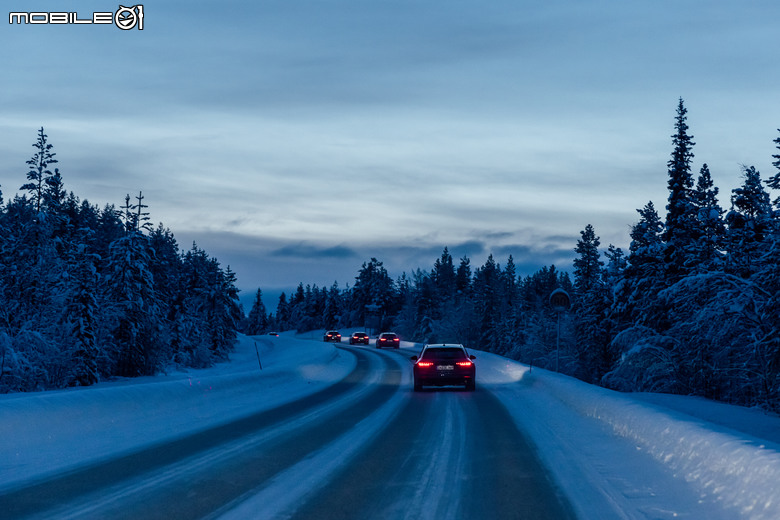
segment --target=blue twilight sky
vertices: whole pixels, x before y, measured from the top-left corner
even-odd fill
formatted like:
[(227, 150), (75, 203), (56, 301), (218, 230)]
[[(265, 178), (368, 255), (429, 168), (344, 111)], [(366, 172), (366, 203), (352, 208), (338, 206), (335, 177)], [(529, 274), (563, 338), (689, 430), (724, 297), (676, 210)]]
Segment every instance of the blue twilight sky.
[(183, 249), (195, 242), (237, 272), (244, 294), (293, 287), (299, 283), (351, 285), (362, 262), (377, 256), (393, 274), (430, 267), (446, 244), (456, 258), (468, 255), (476, 267), (492, 252), (502, 265), (510, 253), (525, 274), (551, 263), (568, 270), (579, 233), (590, 222), (603, 242), (626, 248), (637, 210), (651, 199), (662, 212), (666, 202), (666, 171), (678, 97), (685, 99), (694, 141), (694, 170), (707, 161), (727, 207), (730, 191), (741, 183), (740, 164), (754, 165), (768, 178), (780, 122), (780, 1), (652, 0), (555, 1), (369, 0), (145, 1), (143, 30), (123, 31), (112, 25), (10, 25), (9, 11), (74, 11), (82, 18), (120, 7), (106, 0), (7, 0), (0, 30), (0, 182), (6, 201), (23, 184), (37, 129), (43, 125), (54, 147), (67, 189), (101, 206), (143, 189), (153, 220), (171, 228)]

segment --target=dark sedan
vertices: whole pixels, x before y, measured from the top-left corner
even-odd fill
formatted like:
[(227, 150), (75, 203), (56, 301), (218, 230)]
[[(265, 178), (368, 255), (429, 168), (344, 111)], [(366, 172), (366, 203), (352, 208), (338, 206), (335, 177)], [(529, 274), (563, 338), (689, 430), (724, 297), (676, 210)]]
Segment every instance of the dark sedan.
[(357, 344), (361, 344), (369, 345), (369, 335), (365, 332), (355, 332), (350, 336), (349, 343), (352, 345)]
[(376, 348), (382, 348), (386, 347), (395, 348), (400, 348), (400, 339), (395, 333), (389, 332), (385, 332), (380, 334), (380, 335), (376, 341)]
[(420, 391), (425, 386), (438, 386), (463, 385), (467, 391), (475, 391), (475, 365), (473, 361), (476, 357), (468, 353), (463, 345), (457, 344), (430, 344), (425, 346), (419, 356), (412, 356), (411, 360), (415, 362), (413, 367), (414, 391)]
[(328, 342), (342, 342), (342, 337), (341, 335), (338, 331), (332, 330), (327, 332), (326, 333), (323, 338), (323, 341)]

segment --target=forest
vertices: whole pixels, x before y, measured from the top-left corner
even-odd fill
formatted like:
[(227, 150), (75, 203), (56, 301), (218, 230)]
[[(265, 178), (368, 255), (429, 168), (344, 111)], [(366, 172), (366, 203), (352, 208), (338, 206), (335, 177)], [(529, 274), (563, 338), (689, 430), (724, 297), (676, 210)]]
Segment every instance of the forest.
[[(575, 257), (572, 266), (547, 266), (530, 275), (519, 275), (511, 254), (502, 264), (490, 255), (483, 265), (472, 265), (469, 257), (454, 259), (446, 247), (429, 269), (416, 268), (393, 279), (378, 258), (363, 262), (351, 286), (320, 287), (300, 283), (295, 291), (280, 296), (276, 309), (267, 311), (259, 288), (248, 316), (239, 304), (236, 275), (196, 245), (181, 251), (171, 231), (162, 225), (152, 226), (142, 192), (101, 208), (66, 191), (48, 135), (40, 128), (21, 193), (6, 203), (0, 196), (0, 392), (18, 392), (86, 385), (114, 378), (150, 375), (181, 367), (203, 367), (228, 358), (238, 333), (258, 334), (273, 330), (307, 331), (328, 328), (366, 328), (375, 333), (391, 329), (410, 342), (458, 342), (620, 391), (678, 392), (780, 412), (780, 197), (772, 199), (770, 190), (780, 190), (780, 137), (775, 137), (774, 173), (764, 180), (754, 166), (742, 166), (742, 182), (724, 202), (705, 162), (694, 173), (694, 142), (687, 123), (687, 110), (681, 98), (677, 107), (668, 172), (668, 197), (663, 216), (649, 200), (631, 227), (628, 252), (611, 244), (604, 248), (592, 225), (586, 224), (574, 246)], [(550, 294), (559, 288), (571, 295), (571, 308), (559, 313), (550, 305)]]
[(110, 204), (101, 208), (66, 192), (53, 147), (41, 127), (28, 165), (27, 182), (20, 187), (21, 194), (4, 204), (0, 191), (0, 393), (89, 385), (112, 378), (150, 375), (175, 367), (202, 367), (227, 358), (234, 345), (243, 312), (238, 302), (235, 274), (194, 244), (190, 250), (181, 252), (171, 231), (161, 224), (153, 229), (142, 192), (132, 198), (128, 194), (120, 208)]
[[(446, 247), (430, 269), (417, 269), (392, 280), (382, 262), (373, 257), (361, 266), (352, 286), (341, 289), (337, 282), (328, 288), (300, 284), (292, 294), (281, 294), (275, 311), (268, 313), (259, 288), (244, 329), (249, 335), (272, 329), (305, 331), (324, 328), (365, 327), (374, 332), (393, 330), (406, 340), (420, 342), (455, 342), (560, 372), (616, 390), (678, 393), (780, 411), (780, 196), (772, 200), (769, 190), (780, 190), (780, 136), (774, 139), (779, 154), (772, 156), (776, 171), (764, 181), (755, 166), (742, 166), (742, 184), (732, 190), (724, 205), (706, 162), (694, 173), (693, 146), (683, 99), (678, 100), (668, 171), (668, 197), (663, 217), (652, 201), (637, 210), (639, 219), (631, 226), (629, 251), (601, 243), (592, 225), (585, 225), (574, 248), (575, 258), (570, 269), (558, 270), (553, 264), (525, 277), (518, 274), (511, 254), (502, 265), (491, 255), (482, 266), (472, 266), (469, 258), (453, 259)], [(550, 294), (559, 287), (571, 295), (571, 309), (559, 314), (550, 306)]]

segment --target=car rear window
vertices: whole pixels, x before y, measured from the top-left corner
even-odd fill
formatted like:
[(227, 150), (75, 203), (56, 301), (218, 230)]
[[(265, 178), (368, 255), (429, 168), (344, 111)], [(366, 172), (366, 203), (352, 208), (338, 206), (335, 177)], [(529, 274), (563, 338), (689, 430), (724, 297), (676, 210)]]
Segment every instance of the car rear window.
[(462, 348), (446, 348), (426, 349), (421, 359), (436, 359), (440, 360), (447, 359), (462, 359), (467, 356)]
[(383, 334), (382, 337), (384, 339), (393, 339), (397, 336), (394, 334)]

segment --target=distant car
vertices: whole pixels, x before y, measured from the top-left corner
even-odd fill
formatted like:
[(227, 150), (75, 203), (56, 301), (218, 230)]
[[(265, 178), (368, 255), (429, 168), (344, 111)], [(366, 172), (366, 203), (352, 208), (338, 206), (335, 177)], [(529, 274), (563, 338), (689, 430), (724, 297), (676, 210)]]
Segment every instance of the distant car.
[(400, 348), (400, 339), (395, 333), (389, 332), (385, 332), (380, 334), (380, 335), (376, 341), (376, 347), (379, 348), (387, 347)]
[(363, 344), (368, 345), (369, 343), (369, 335), (365, 332), (355, 332), (350, 336), (349, 342), (351, 345), (363, 343)]
[(475, 391), (475, 365), (473, 361), (476, 357), (469, 354), (463, 345), (457, 344), (429, 344), (424, 346), (419, 356), (412, 356), (411, 360), (415, 362), (413, 366), (414, 391), (420, 391), (425, 386), (439, 386), (464, 385), (467, 391)]
[(279, 336), (279, 333), (275, 332), (268, 332), (267, 335), (272, 336)]
[(341, 335), (338, 331), (333, 330), (326, 332), (326, 333), (323, 338), (323, 341), (328, 342), (338, 342), (340, 343), (342, 339)]

